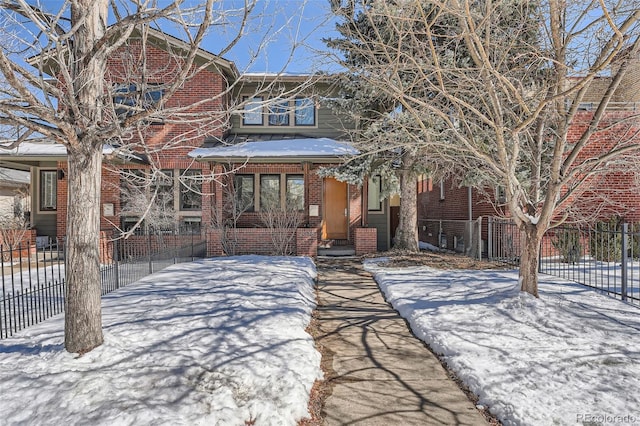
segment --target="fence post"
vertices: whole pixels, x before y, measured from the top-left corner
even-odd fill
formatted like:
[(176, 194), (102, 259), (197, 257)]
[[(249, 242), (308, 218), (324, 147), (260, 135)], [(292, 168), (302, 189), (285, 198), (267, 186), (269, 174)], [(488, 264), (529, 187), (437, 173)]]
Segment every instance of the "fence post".
[(621, 260), (622, 258), (621, 273), (621, 296), (623, 301), (627, 301), (627, 292), (628, 270), (628, 223), (622, 223), (622, 253)]
[(488, 221), (488, 239), (487, 243), (488, 251), (488, 260), (491, 261), (493, 260), (493, 233), (492, 235), (493, 229), (493, 218), (489, 216)]
[(147, 247), (148, 254), (149, 270), (149, 274), (153, 274), (153, 266), (152, 261), (151, 246), (152, 248), (151, 239), (151, 233), (149, 230), (148, 234)]
[(120, 255), (119, 251), (118, 242), (120, 238), (121, 237), (118, 237), (113, 239), (113, 250), (112, 257), (114, 262), (115, 282), (116, 289), (120, 289), (119, 270), (119, 255)]
[(477, 240), (478, 248), (477, 246), (478, 252), (478, 260), (482, 260), (482, 216), (477, 217)]

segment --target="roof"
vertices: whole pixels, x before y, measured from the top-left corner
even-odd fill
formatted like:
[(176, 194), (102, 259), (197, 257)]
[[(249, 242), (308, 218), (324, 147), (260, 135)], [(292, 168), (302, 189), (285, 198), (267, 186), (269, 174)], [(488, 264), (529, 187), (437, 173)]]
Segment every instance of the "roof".
[(265, 141), (245, 142), (234, 145), (228, 145), (205, 148), (198, 148), (188, 153), (189, 157), (202, 161), (237, 161), (260, 162), (282, 162), (301, 161), (305, 160), (318, 162), (331, 161), (347, 156), (359, 155), (359, 151), (354, 148), (346, 142), (341, 142), (328, 138), (302, 138), (300, 139), (286, 139)]
[[(198, 46), (196, 63), (203, 64), (209, 64), (232, 80), (238, 78), (239, 73), (234, 63), (222, 57), (208, 51)], [(148, 40), (152, 42), (158, 47), (167, 50), (162, 46), (167, 44), (179, 51), (189, 51), (189, 44), (183, 40), (159, 30), (147, 26)], [(58, 72), (56, 60), (52, 60), (55, 56), (55, 51), (51, 51), (42, 52), (26, 59), (27, 63), (37, 68), (40, 59), (44, 61), (44, 71), (54, 77)], [(130, 39), (140, 37), (141, 32), (137, 29), (131, 34)]]
[(5, 184), (14, 184), (17, 186), (24, 185), (28, 185), (30, 182), (30, 173), (27, 171), (9, 169), (9, 168), (0, 167), (0, 183)]
[[(23, 142), (16, 147), (10, 148), (0, 146), (0, 158), (9, 158), (13, 160), (21, 159), (30, 160), (59, 161), (66, 161), (67, 157), (67, 150), (65, 146), (61, 144), (48, 142), (37, 143), (31, 142)], [(103, 156), (113, 156), (122, 161), (140, 163), (147, 163), (146, 159), (142, 156), (129, 151), (121, 150), (114, 146), (105, 144), (103, 147)]]

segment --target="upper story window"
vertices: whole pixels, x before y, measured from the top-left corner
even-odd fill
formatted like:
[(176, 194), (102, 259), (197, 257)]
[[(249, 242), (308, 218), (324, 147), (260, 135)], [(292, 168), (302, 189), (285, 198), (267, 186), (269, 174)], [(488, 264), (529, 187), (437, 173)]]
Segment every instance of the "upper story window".
[(40, 170), (40, 176), (39, 207), (40, 211), (57, 211), (57, 180), (58, 174), (57, 170)]
[(148, 83), (142, 86), (135, 84), (117, 84), (115, 87), (113, 100), (116, 114), (119, 118), (124, 118), (131, 115), (137, 111), (153, 109), (160, 101), (164, 93), (163, 89), (159, 89), (160, 83)]
[(242, 126), (288, 127), (307, 127), (316, 125), (316, 105), (313, 99), (301, 97), (292, 100), (276, 99), (270, 99), (268, 100), (261, 96), (243, 97), (244, 105), (242, 116)]
[(244, 98), (245, 106), (244, 104), (243, 121), (243, 125), (259, 126), (263, 126), (263, 105), (264, 101), (263, 97), (259, 96), (248, 98)]
[(312, 99), (308, 98), (296, 98), (294, 102), (295, 102), (295, 126), (315, 126), (315, 104)]
[(289, 126), (290, 122), (289, 116), (290, 114), (289, 102), (285, 100), (283, 101), (279, 101), (269, 106), (269, 115), (268, 122), (269, 126)]

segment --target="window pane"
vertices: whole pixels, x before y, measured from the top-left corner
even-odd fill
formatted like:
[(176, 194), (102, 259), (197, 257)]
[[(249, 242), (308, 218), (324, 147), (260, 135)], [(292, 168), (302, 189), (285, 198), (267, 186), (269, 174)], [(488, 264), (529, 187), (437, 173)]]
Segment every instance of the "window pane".
[(235, 183), (236, 208), (236, 212), (253, 211), (254, 209), (254, 175), (236, 175), (234, 185)]
[(243, 125), (263, 125), (263, 113), (262, 115), (263, 97), (253, 97), (251, 98), (245, 98), (245, 103), (243, 115)]
[(380, 176), (374, 176), (369, 178), (368, 185), (368, 211), (382, 211), (381, 192), (381, 180)]
[(201, 210), (202, 204), (202, 176), (200, 170), (181, 170), (180, 201), (180, 210)]
[(312, 99), (306, 98), (299, 98), (295, 100), (295, 126), (311, 126), (315, 125), (315, 105)]
[(53, 211), (57, 210), (57, 170), (40, 170), (40, 211)]
[(290, 209), (294, 209), (300, 211), (304, 210), (304, 179), (303, 175), (287, 175), (286, 179), (286, 186), (287, 208)]
[(272, 105), (269, 106), (269, 115), (268, 122), (270, 126), (289, 126), (289, 106), (288, 101), (284, 101), (277, 101)]
[(267, 209), (280, 208), (280, 175), (260, 175), (260, 209)]
[(199, 234), (201, 231), (201, 217), (183, 217), (182, 223), (180, 231), (186, 234)]
[(146, 209), (148, 201), (148, 192), (147, 194), (148, 184), (147, 177), (144, 171), (136, 169), (130, 170), (124, 169), (120, 171), (120, 203), (121, 215), (126, 216), (141, 216)]
[(143, 88), (139, 87), (135, 84), (119, 84), (115, 86), (113, 100), (115, 107), (116, 115), (121, 118), (125, 118), (137, 111), (153, 109), (163, 96), (163, 90), (156, 88), (161, 84), (157, 83), (149, 83)]
[[(173, 170), (163, 170), (157, 174), (154, 184), (153, 191), (157, 191), (154, 206), (155, 213), (160, 221), (172, 221), (174, 216), (174, 189)], [(166, 227), (165, 223), (160, 225)]]

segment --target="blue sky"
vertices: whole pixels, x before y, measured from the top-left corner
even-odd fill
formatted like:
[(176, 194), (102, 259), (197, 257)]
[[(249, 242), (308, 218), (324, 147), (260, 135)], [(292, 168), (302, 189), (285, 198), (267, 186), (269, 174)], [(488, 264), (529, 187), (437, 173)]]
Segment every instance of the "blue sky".
[[(320, 55), (316, 51), (326, 49), (322, 39), (335, 32), (335, 25), (331, 18), (329, 0), (258, 0), (252, 13), (244, 35), (232, 51), (225, 53), (223, 57), (234, 62), (240, 71), (261, 72), (272, 72), (307, 73), (315, 71), (319, 68), (327, 69), (327, 65), (320, 65)], [(216, 15), (217, 19), (211, 29), (211, 33), (200, 47), (214, 54), (219, 54), (231, 38), (235, 37), (239, 12), (245, 4), (245, 0), (217, 0), (215, 7), (225, 11)], [(58, 12), (64, 3), (64, 0), (40, 0), (41, 7), (52, 13)], [(162, 22), (159, 29), (180, 38), (180, 32), (171, 23)], [(186, 0), (185, 7), (195, 4), (201, 4), (202, 0)], [(172, 0), (158, 0), (159, 7), (165, 7)], [(28, 0), (29, 3), (36, 3), (36, 0)]]
[[(259, 0), (247, 29), (247, 33), (236, 47), (224, 57), (235, 62), (241, 71), (306, 73), (327, 67), (318, 51), (326, 49), (322, 38), (335, 34), (335, 25), (330, 15), (329, 0)], [(227, 28), (220, 27), (203, 43), (202, 48), (217, 54), (224, 44), (225, 37), (230, 38), (235, 34), (228, 25)], [(222, 0), (221, 5), (231, 10), (243, 4), (243, 0)]]

